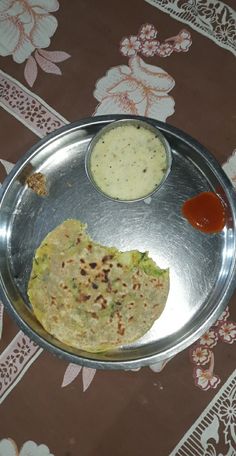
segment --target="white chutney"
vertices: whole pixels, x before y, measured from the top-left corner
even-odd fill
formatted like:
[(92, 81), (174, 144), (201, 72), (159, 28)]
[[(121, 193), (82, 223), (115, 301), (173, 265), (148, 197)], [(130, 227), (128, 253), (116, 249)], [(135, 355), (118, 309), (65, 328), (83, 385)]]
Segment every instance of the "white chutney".
[(127, 125), (123, 125), (110, 130), (100, 137), (93, 149), (90, 159), (90, 170), (94, 181), (101, 191), (113, 198), (121, 200), (133, 200), (142, 198), (153, 192), (159, 185), (166, 173), (167, 167), (167, 158), (165, 148), (158, 136), (155, 132), (141, 126)]

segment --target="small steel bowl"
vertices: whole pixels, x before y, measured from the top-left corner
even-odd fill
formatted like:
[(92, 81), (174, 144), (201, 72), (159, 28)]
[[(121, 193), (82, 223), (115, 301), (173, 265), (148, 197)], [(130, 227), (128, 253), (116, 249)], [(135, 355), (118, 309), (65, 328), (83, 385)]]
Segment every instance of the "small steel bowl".
[[(139, 120), (130, 118), (132, 119), (123, 119), (116, 121), (114, 121), (102, 128), (93, 138), (89, 144), (85, 156), (85, 167), (87, 175), (90, 181), (96, 190), (101, 194), (107, 198), (113, 201), (129, 203), (133, 202), (142, 201), (150, 197), (155, 193), (161, 188), (170, 172), (172, 163), (172, 153), (171, 148), (168, 142), (160, 130), (155, 127), (147, 121)], [(165, 149), (167, 165), (165, 173), (162, 179), (158, 185), (150, 192), (141, 197), (133, 199), (124, 199), (116, 198), (111, 196), (100, 188), (94, 179), (91, 169), (91, 157), (95, 146), (100, 138), (110, 131), (119, 127), (127, 125), (139, 126), (148, 130), (154, 133), (158, 137)]]

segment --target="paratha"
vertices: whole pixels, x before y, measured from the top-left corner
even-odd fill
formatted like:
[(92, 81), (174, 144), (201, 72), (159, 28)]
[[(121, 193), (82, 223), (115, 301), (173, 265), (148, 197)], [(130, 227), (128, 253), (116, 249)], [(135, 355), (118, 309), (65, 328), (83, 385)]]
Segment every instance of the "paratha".
[(32, 270), (28, 286), (28, 295), (35, 315), (46, 331), (65, 344), (89, 352), (100, 352), (133, 342), (145, 334), (161, 314), (163, 310), (167, 299), (169, 288), (169, 271), (160, 269), (148, 255), (135, 250), (127, 252), (121, 252), (115, 248), (102, 246), (91, 240), (86, 231), (86, 225), (77, 220), (67, 220), (57, 227), (47, 235), (35, 253)]

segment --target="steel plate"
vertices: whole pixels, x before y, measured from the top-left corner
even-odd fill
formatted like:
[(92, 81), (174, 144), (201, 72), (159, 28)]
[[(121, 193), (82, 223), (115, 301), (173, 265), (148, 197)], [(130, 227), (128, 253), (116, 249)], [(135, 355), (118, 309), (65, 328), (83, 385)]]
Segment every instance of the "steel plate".
[[(0, 196), (0, 229), (1, 293), (2, 301), (23, 330), (38, 344), (69, 361), (97, 368), (124, 369), (133, 368), (157, 362), (172, 356), (192, 343), (220, 316), (234, 290), (235, 284), (236, 256), (235, 242), (236, 202), (234, 189), (217, 161), (197, 142), (175, 128), (154, 120), (148, 120), (160, 129), (172, 148), (173, 157), (172, 170), (162, 187), (153, 197), (146, 200), (129, 204), (111, 201), (96, 191), (87, 177), (84, 164), (85, 152), (90, 141), (101, 128), (112, 121), (130, 116), (115, 116), (94, 117), (71, 124), (46, 137), (33, 147), (16, 165), (2, 186)], [(141, 251), (147, 251), (160, 267), (170, 267), (170, 292), (164, 312), (145, 336), (134, 344), (103, 354), (90, 354), (65, 346), (45, 332), (32, 314), (26, 291), (35, 250), (47, 233), (68, 218), (77, 218), (88, 224), (88, 232), (94, 240), (109, 246), (115, 246), (121, 250), (137, 249)], [(181, 208), (184, 201), (200, 192), (210, 190), (220, 193), (227, 207), (227, 222), (223, 231), (217, 234), (205, 234), (194, 229), (181, 215)], [(34, 172), (41, 172), (46, 176), (50, 195), (45, 198), (40, 197), (27, 188), (24, 180)]]

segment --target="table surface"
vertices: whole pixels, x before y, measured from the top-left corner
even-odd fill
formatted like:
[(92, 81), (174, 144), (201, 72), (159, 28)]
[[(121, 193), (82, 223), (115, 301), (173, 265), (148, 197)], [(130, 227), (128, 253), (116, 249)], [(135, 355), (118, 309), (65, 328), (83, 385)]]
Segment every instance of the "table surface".
[[(93, 115), (112, 114), (131, 114), (148, 116), (176, 126), (195, 138), (214, 154), (232, 181), (236, 183), (235, 132), (236, 26), (235, 21), (234, 0), (220, 1), (204, 0), (132, 0), (119, 2), (82, 0), (0, 0), (0, 133), (1, 137), (0, 176), (1, 182), (19, 158), (42, 137), (69, 122)], [(170, 360), (135, 371), (100, 371), (68, 363), (44, 351), (22, 333), (0, 304), (0, 456), (91, 456), (95, 455), (110, 456), (156, 454), (164, 456), (236, 455), (236, 355), (234, 343), (236, 339), (236, 295), (234, 294), (225, 312), (206, 334), (192, 346)]]

